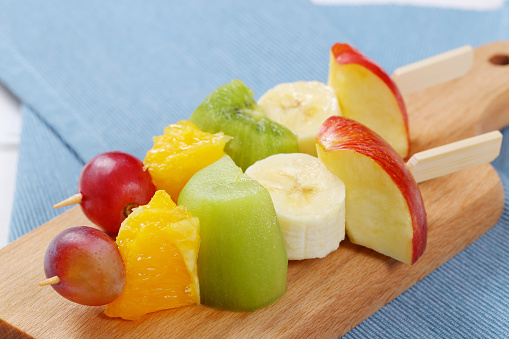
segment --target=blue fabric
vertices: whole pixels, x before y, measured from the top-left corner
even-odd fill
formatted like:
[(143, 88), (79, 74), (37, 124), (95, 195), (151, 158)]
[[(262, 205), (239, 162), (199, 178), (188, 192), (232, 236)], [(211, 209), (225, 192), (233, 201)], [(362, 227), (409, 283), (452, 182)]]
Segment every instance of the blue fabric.
[[(142, 158), (152, 144), (152, 136), (160, 134), (166, 125), (189, 117), (205, 96), (217, 87), (235, 78), (241, 79), (254, 90), (257, 97), (278, 83), (299, 80), (327, 80), (329, 49), (334, 42), (350, 42), (391, 72), (397, 67), (466, 44), (475, 46), (509, 38), (509, 3), (499, 10), (482, 12), (402, 6), (316, 6), (305, 0), (259, 1), (153, 1), (149, 4), (141, 1), (58, 1), (0, 0), (0, 79), (24, 102), (22, 139), (20, 149), (16, 197), (10, 236), (13, 240), (50, 219), (62, 211), (53, 211), (50, 205), (74, 193), (81, 166), (94, 155), (107, 150), (122, 150)], [(501, 221), (482, 238), (351, 331), (346, 337), (509, 337), (509, 251), (506, 242), (509, 224), (509, 209), (507, 205)], [(495, 163), (507, 190), (509, 169), (509, 145), (506, 137), (502, 155)]]
[(54, 203), (62, 200), (73, 194), (71, 188), (75, 190), (81, 169), (84, 164), (55, 132), (38, 114), (24, 105), (22, 109), (22, 117), (23, 121), (21, 142), (19, 148), (19, 157), (16, 190), (14, 199), (16, 202), (13, 207), (11, 227), (9, 237), (13, 240), (29, 232), (45, 222), (59, 215), (63, 211), (52, 209)]

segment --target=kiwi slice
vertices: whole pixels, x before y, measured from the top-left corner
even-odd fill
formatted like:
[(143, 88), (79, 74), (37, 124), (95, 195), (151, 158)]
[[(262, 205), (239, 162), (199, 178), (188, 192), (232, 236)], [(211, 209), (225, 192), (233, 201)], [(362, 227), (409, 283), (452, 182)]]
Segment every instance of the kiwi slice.
[(299, 152), (297, 138), (290, 130), (266, 117), (264, 111), (255, 101), (253, 92), (241, 80), (234, 80), (229, 83), (219, 87), (206, 98), (191, 116), (190, 120), (202, 130), (211, 133), (223, 132), (227, 135), (234, 137), (226, 145), (224, 150), (234, 161), (244, 171), (255, 162), (274, 154), (283, 153), (294, 153)]
[(200, 288), (200, 303), (218, 309), (234, 311), (251, 311), (272, 304), (286, 292), (287, 254), (284, 240), (269, 192), (259, 183), (245, 174), (226, 154), (223, 158), (199, 171), (189, 180), (179, 195), (178, 204), (184, 206), (200, 220), (200, 236), (201, 240), (198, 258), (198, 273)]

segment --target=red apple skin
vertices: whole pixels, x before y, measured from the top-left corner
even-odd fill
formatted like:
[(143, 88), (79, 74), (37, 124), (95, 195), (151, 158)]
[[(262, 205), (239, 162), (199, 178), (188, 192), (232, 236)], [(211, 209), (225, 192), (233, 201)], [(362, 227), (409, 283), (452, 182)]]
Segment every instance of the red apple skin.
[(412, 264), (416, 262), (425, 251), (427, 240), (427, 220), (426, 213), (422, 197), (416, 181), (402, 158), (386, 141), (373, 131), (361, 124), (353, 120), (344, 117), (334, 116), (327, 119), (323, 124), (316, 137), (316, 142), (322, 146), (325, 152), (332, 152), (340, 150), (349, 150), (357, 152), (371, 158), (385, 170), (399, 189), (406, 201), (411, 215), (413, 228), (412, 247)]
[(98, 226), (111, 233), (118, 233), (121, 224), (134, 207), (147, 204), (153, 196), (156, 190), (152, 182), (150, 174), (144, 170), (143, 164), (138, 158), (126, 153), (115, 151), (100, 154), (90, 160), (83, 168), (78, 183), (78, 192), (82, 194), (81, 207), (87, 217)]
[(389, 88), (394, 95), (398, 104), (405, 123), (408, 146), (408, 154), (410, 154), (410, 143), (409, 136), (408, 117), (403, 98), (399, 90), (388, 74), (374, 61), (369, 58), (353, 47), (348, 44), (342, 43), (337, 43), (332, 46), (331, 51), (336, 61), (339, 65), (356, 64), (363, 66), (380, 78)]

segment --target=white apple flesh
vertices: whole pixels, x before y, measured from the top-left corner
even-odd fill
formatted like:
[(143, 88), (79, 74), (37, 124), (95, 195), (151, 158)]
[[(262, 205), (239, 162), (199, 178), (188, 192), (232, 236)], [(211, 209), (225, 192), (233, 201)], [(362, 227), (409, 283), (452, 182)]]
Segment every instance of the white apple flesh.
[(418, 186), (403, 160), (393, 148), (382, 138), (364, 125), (344, 117), (331, 117), (325, 121), (316, 138), (318, 156), (330, 171), (336, 175), (344, 182), (346, 190), (346, 233), (351, 242), (370, 248), (380, 253), (409, 264), (415, 263), (423, 253), (426, 246), (427, 230), (426, 212)]
[(384, 70), (374, 62), (349, 45), (337, 43), (331, 48), (328, 83), (335, 90), (343, 116), (358, 121), (376, 132), (390, 144), (398, 153), (401, 157), (406, 158), (409, 154), (408, 119), (403, 99), (397, 87)]

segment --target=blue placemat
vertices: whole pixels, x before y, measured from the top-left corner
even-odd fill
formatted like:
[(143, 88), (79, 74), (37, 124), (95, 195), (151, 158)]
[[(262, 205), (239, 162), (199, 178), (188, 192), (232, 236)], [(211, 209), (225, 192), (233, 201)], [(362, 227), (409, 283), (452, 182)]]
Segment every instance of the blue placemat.
[[(278, 83), (299, 80), (327, 80), (329, 46), (338, 41), (350, 42), (391, 72), (397, 67), (466, 44), (477, 45), (509, 38), (509, 4), (498, 10), (481, 12), (402, 6), (316, 6), (305, 0), (261, 1), (154, 1), (149, 4), (141, 1), (0, 1), (0, 78), (24, 103), (16, 198), (10, 236), (13, 240), (60, 213), (51, 209), (52, 204), (74, 193), (81, 165), (98, 153), (109, 150), (122, 150), (142, 158), (152, 144), (152, 136), (160, 134), (165, 126), (180, 119), (188, 118), (205, 96), (218, 86), (238, 77), (254, 90), (257, 97)], [(347, 337), (509, 337), (509, 311), (509, 253), (505, 245), (509, 224), (507, 207), (503, 217), (495, 228), (467, 249), (350, 332)], [(509, 148), (504, 146), (502, 155), (495, 165), (506, 183)]]

